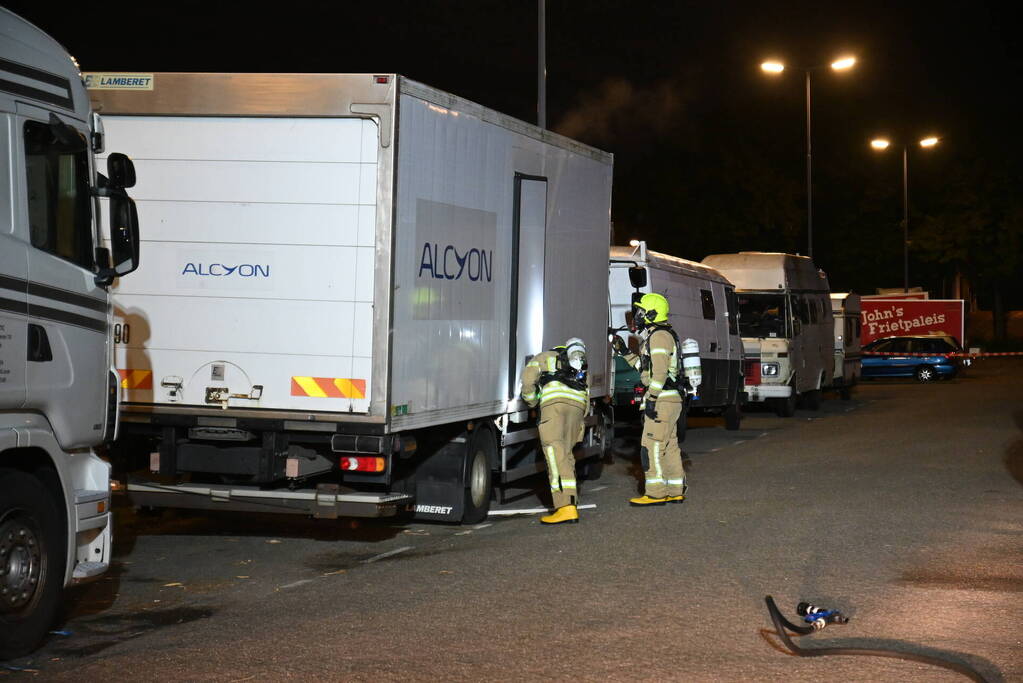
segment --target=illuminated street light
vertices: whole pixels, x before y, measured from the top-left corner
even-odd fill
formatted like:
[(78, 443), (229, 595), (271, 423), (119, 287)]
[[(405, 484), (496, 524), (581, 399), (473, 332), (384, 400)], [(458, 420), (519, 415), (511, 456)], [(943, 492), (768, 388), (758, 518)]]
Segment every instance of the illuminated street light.
[(856, 63), (855, 57), (849, 56), (833, 61), (830, 66), (834, 70), (839, 71), (848, 69), (853, 67)]
[[(805, 79), (806, 121), (807, 195), (807, 256), (812, 258), (813, 254), (812, 213), (812, 189), (811, 98), (811, 71), (822, 69), (823, 65), (804, 67)], [(844, 71), (853, 67), (856, 63), (856, 58), (852, 56), (846, 56), (835, 60), (829, 65), (833, 71)], [(761, 63), (761, 70), (772, 76), (782, 73), (786, 67), (782, 62), (774, 60), (768, 60)]]
[[(909, 280), (908, 271), (908, 248), (909, 244), (908, 233), (909, 218), (908, 211), (908, 145), (903, 142), (903, 205), (904, 209), (903, 222), (904, 264), (904, 292), (909, 293), (908, 284)], [(890, 144), (888, 140), (883, 138), (876, 138), (869, 143), (874, 150), (881, 151), (886, 150)], [(930, 148), (936, 146), (941, 138), (930, 136), (919, 141), (921, 148)]]

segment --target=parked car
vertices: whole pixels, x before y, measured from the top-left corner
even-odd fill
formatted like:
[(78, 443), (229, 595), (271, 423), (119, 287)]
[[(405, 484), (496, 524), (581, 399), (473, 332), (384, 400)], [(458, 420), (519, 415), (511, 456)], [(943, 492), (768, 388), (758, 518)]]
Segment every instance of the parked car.
[[(887, 337), (875, 340), (863, 347), (861, 375), (864, 378), (887, 377), (913, 377), (921, 382), (928, 382), (940, 378), (950, 378), (956, 376), (969, 362), (950, 354), (962, 353), (962, 347), (956, 339), (947, 335), (921, 335), (910, 336)], [(872, 352), (894, 355), (868, 355)]]

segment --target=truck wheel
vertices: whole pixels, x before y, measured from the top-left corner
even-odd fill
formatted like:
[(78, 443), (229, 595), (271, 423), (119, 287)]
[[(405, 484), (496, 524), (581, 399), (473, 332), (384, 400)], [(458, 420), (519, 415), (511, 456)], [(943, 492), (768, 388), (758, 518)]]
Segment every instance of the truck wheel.
[(39, 645), (55, 618), (61, 597), (66, 553), (57, 507), (48, 490), (34, 477), (16, 470), (0, 469), (0, 660), (9, 659), (27, 654)]
[(807, 392), (803, 396), (803, 404), (808, 410), (817, 411), (821, 408), (821, 390), (812, 390)]
[(726, 430), (733, 431), (740, 429), (742, 417), (742, 413), (740, 407), (736, 402), (727, 406), (723, 414)]
[(492, 495), (492, 476), (491, 463), (496, 460), (496, 444), (492, 430), (481, 428), (473, 432), (467, 454), (464, 481), (465, 497), (462, 520), (463, 524), (472, 524), (480, 522), (486, 518), (490, 507)]
[(776, 413), (779, 417), (790, 417), (794, 416), (796, 408), (797, 396), (794, 391), (789, 397), (776, 399), (775, 409)]
[(614, 411), (611, 406), (607, 406), (602, 410), (600, 410), (597, 423), (595, 429), (599, 430), (598, 434), (601, 445), (601, 452), (600, 459), (605, 463), (610, 464), (614, 462), (614, 449), (613, 447), (615, 435), (614, 422)]

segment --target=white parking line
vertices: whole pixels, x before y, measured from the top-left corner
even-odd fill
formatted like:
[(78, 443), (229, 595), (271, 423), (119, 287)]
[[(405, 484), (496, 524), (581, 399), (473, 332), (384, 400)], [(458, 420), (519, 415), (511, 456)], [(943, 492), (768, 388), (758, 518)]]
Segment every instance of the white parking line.
[[(552, 511), (548, 508), (534, 508), (530, 509), (508, 510), (493, 510), (489, 512), (489, 515), (494, 516), (504, 516), (547, 513)], [(578, 510), (597, 508), (596, 504), (586, 504), (577, 506)]]
[(375, 562), (379, 560), (393, 556), (408, 550), (412, 549), (412, 545), (399, 548), (371, 557), (361, 562), (367, 564)]

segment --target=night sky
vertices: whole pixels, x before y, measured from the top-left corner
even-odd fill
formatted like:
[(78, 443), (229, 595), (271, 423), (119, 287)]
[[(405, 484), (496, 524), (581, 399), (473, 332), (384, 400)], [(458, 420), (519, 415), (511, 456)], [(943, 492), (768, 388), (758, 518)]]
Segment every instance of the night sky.
[[(755, 250), (806, 252), (804, 67), (825, 65), (813, 73), (814, 259), (830, 275), (833, 291), (902, 286), (902, 147), (878, 155), (867, 144), (879, 132), (897, 142), (934, 134), (943, 139), (934, 150), (910, 149), (911, 285), (925, 286), (935, 297), (949, 292), (955, 269), (970, 272), (983, 308), (997, 290), (1008, 307), (1022, 308), (1023, 200), (1018, 195), (1023, 134), (1017, 93), (1021, 70), (1019, 14), (1000, 3), (935, 1), (926, 3), (708, 3), (547, 0), (548, 127), (615, 154), (614, 226), (617, 243), (644, 237), (653, 249), (696, 260), (718, 251)], [(254, 4), (217, 2), (58, 4), (38, 1), (3, 3), (57, 38), (87, 71), (397, 72), (531, 122), (536, 120), (537, 9), (535, 0), (451, 2), (287, 2), (259, 11)], [(757, 67), (767, 56), (791, 65), (781, 77), (768, 78)], [(836, 74), (825, 66), (844, 53), (859, 58), (854, 70)]]

